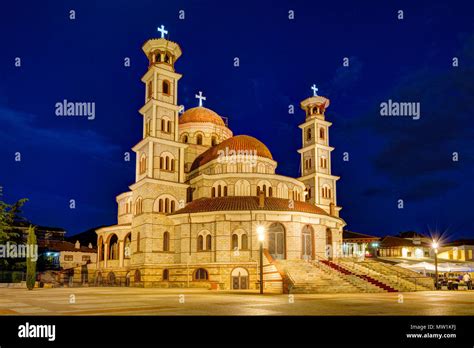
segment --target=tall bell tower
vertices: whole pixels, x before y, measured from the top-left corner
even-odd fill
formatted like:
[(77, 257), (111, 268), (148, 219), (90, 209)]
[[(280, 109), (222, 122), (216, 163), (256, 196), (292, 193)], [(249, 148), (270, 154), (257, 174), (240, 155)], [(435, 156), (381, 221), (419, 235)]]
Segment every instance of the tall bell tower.
[(179, 142), (178, 120), (179, 114), (179, 107), (177, 103), (178, 82), (182, 75), (175, 72), (175, 63), (182, 53), (178, 44), (163, 38), (167, 32), (163, 26), (157, 30), (161, 32), (161, 38), (148, 40), (142, 48), (149, 62), (147, 71), (141, 79), (145, 86), (145, 98), (143, 107), (139, 111), (143, 117), (143, 138), (133, 149), (136, 153), (136, 183), (144, 178), (149, 178), (184, 184), (184, 150), (188, 145)]
[(306, 201), (311, 203), (323, 209), (332, 216), (339, 216), (340, 207), (337, 206), (336, 181), (340, 178), (331, 174), (331, 152), (335, 149), (329, 145), (329, 127), (333, 124), (325, 119), (325, 113), (330, 103), (329, 99), (317, 95), (317, 87), (313, 85), (313, 96), (302, 101), (300, 105), (306, 114), (306, 120), (299, 127), (302, 131), (302, 148), (297, 151), (301, 157), (301, 175), (298, 179), (306, 185)]

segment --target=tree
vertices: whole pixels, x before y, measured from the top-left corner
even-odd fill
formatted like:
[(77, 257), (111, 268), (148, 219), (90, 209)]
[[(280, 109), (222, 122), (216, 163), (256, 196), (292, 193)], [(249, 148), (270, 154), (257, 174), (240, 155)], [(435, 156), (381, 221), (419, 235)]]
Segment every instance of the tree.
[(22, 220), (21, 216), (21, 209), (23, 205), (27, 202), (26, 198), (18, 200), (15, 204), (8, 204), (0, 200), (0, 243), (4, 244), (8, 241), (21, 237), (21, 233), (15, 230), (14, 225), (15, 221)]
[(28, 290), (32, 290), (34, 288), (36, 279), (36, 259), (34, 259), (33, 250), (37, 250), (37, 242), (35, 233), (35, 229), (31, 224), (28, 229), (27, 246), (27, 250), (29, 251), (26, 262), (27, 268), (26, 283)]
[[(9, 242), (13, 244), (23, 244), (23, 236), (20, 230), (16, 229), (14, 225), (15, 222), (23, 220), (21, 216), (21, 209), (28, 199), (21, 199), (13, 204), (8, 204), (0, 200), (0, 244), (5, 245)], [(0, 269), (9, 270), (18, 266), (21, 266), (22, 261), (14, 259), (8, 259), (2, 258), (0, 261)]]

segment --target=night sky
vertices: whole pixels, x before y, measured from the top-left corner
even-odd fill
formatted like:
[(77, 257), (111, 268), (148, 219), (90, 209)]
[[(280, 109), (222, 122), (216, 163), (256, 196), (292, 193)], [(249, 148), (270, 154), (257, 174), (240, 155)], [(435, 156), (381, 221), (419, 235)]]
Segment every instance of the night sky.
[[(334, 124), (330, 130), (330, 145), (335, 147), (332, 157), (333, 174), (342, 176), (337, 185), (338, 203), (349, 230), (376, 235), (394, 234), (408, 229), (425, 233), (439, 231), (452, 238), (474, 237), (473, 190), (474, 156), (474, 26), (472, 2), (398, 1), (247, 1), (126, 1), (81, 1), (34, 2), (14, 1), (2, 4), (0, 11), (1, 54), (0, 59), (0, 184), (3, 188), (3, 200), (10, 202), (26, 196), (25, 216), (36, 224), (64, 227), (70, 235), (96, 226), (116, 223), (116, 195), (127, 190), (134, 181), (136, 159), (125, 163), (123, 154), (141, 139), (142, 118), (138, 111), (144, 102), (144, 86), (140, 80), (147, 68), (147, 60), (140, 47), (147, 39), (160, 36), (156, 29), (162, 24), (169, 30), (168, 38), (181, 46), (183, 54), (174, 67), (184, 76), (179, 83), (179, 103), (189, 108), (198, 105), (194, 95), (201, 90), (207, 98), (204, 105), (229, 118), (229, 125), (235, 134), (249, 134), (265, 142), (278, 162), (277, 173), (299, 177), (299, 156), (296, 150), (302, 145), (299, 124), (305, 120), (298, 103), (311, 95), (311, 84), (316, 83), (320, 94), (332, 100), (325, 117)], [(64, 100), (96, 102), (96, 116), (93, 121), (83, 117), (56, 117), (55, 104)], [(421, 102), (421, 118), (380, 116), (380, 103), (389, 101)], [(69, 199), (76, 199), (76, 209), (69, 209)], [(76, 20), (69, 19), (69, 10), (76, 10)], [(295, 20), (288, 20), (288, 10), (294, 10)], [(131, 67), (124, 67), (124, 57), (130, 57)], [(404, 209), (397, 209), (398, 199), (404, 199)], [(178, 19), (179, 10), (185, 10), (185, 20)], [(289, 104), (295, 105), (295, 114), (288, 114)], [(452, 161), (453, 152), (459, 152), (459, 162)], [(21, 57), (21, 67), (15, 67), (15, 57)], [(349, 67), (343, 67), (343, 57), (349, 57)], [(21, 162), (15, 162), (15, 152), (21, 152)], [(234, 67), (234, 57), (240, 58), (240, 67)], [(458, 58), (459, 66), (453, 68), (453, 56)], [(349, 161), (343, 161), (343, 152), (349, 152)], [(403, 20), (398, 19), (398, 10), (403, 10)]]

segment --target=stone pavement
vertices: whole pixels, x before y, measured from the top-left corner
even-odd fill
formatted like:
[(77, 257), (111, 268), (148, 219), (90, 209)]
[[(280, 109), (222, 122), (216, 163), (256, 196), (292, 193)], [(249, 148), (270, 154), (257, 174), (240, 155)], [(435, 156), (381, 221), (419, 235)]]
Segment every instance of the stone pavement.
[(314, 294), (277, 295), (271, 294), (260, 295), (254, 292), (229, 292), (189, 289), (104, 288), (71, 288), (37, 289), (32, 290), (0, 288), (0, 315), (352, 315), (474, 315), (474, 291), (436, 291), (401, 293)]

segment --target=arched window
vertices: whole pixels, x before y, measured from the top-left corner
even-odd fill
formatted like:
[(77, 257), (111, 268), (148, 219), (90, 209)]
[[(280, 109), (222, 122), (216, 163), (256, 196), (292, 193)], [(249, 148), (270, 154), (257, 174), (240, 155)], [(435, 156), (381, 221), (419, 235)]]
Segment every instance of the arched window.
[(166, 131), (166, 121), (165, 119), (161, 119), (161, 131), (164, 131), (162, 132)]
[(217, 138), (214, 136), (212, 136), (211, 141), (212, 146), (218, 145), (217, 144)]
[(147, 85), (147, 98), (150, 99), (153, 97), (153, 86), (152, 81), (149, 81)]
[(164, 212), (163, 201), (162, 199), (159, 199), (159, 206), (158, 211), (160, 212)]
[(204, 239), (203, 235), (199, 235), (197, 241), (197, 250), (199, 251), (203, 251), (204, 249)]
[(155, 62), (157, 63), (162, 62), (161, 56), (161, 52), (156, 52), (155, 55)]
[(200, 134), (198, 134), (196, 138), (196, 141), (197, 145), (202, 145), (203, 141), (202, 135)]
[(164, 212), (167, 213), (169, 212), (169, 198), (165, 198), (164, 203)]
[(171, 60), (171, 55), (167, 52), (165, 55), (165, 57), (164, 62), (170, 64), (171, 64), (172, 58)]
[(235, 184), (235, 196), (250, 196), (250, 183), (246, 180), (240, 179), (242, 180), (238, 180)]
[(182, 137), (182, 142), (184, 143), (188, 143), (189, 139), (188, 135), (186, 134), (185, 133)]
[(169, 251), (170, 249), (170, 236), (169, 232), (164, 232), (163, 237), (163, 251)]
[(212, 250), (212, 238), (210, 234), (209, 233), (206, 237), (206, 250)]
[(325, 132), (324, 128), (320, 128), (319, 131), (319, 135), (320, 139), (325, 139)]
[(169, 281), (169, 271), (168, 269), (164, 269), (163, 272), (163, 276), (162, 274), (163, 280), (164, 281)]
[(271, 197), (273, 197), (273, 190), (271, 186), (269, 188), (269, 192), (268, 196)]
[(147, 166), (147, 159), (145, 154), (142, 154), (141, 159), (140, 157), (139, 168), (139, 172), (140, 174), (144, 174), (146, 172)]
[(162, 83), (162, 88), (163, 94), (168, 95), (170, 95), (170, 82), (166, 80), (165, 79)]
[(174, 159), (170, 159), (171, 163), (170, 164), (170, 169), (173, 173), (175, 170), (175, 161)]
[(172, 213), (174, 212), (176, 207), (175, 206), (176, 204), (174, 200), (171, 200), (170, 205), (170, 212)]
[(138, 252), (140, 252), (140, 232), (137, 232), (136, 237), (137, 235), (136, 240), (137, 245), (136, 250)]
[(321, 168), (326, 169), (327, 167), (327, 159), (325, 157), (321, 157), (320, 160), (320, 164)]
[(138, 215), (143, 213), (143, 201), (141, 197), (138, 197), (135, 203), (135, 215)]
[(232, 236), (232, 250), (237, 250), (239, 249), (238, 240), (238, 235), (234, 233)]
[(119, 257), (118, 252), (118, 239), (117, 235), (114, 234), (110, 237), (109, 242), (109, 249), (108, 260), (118, 260)]
[(200, 268), (196, 270), (194, 274), (194, 280), (209, 280), (208, 271), (202, 268)]
[(214, 187), (212, 187), (211, 191), (211, 195), (213, 198), (216, 197), (216, 188)]
[(241, 239), (241, 249), (243, 250), (247, 250), (248, 248), (248, 238), (247, 234), (242, 234)]
[(311, 140), (312, 136), (312, 129), (310, 128), (308, 128), (306, 134), (306, 140), (309, 141)]

